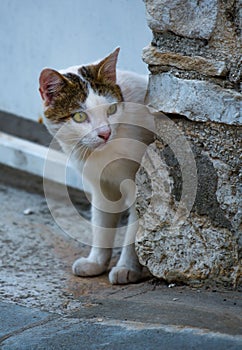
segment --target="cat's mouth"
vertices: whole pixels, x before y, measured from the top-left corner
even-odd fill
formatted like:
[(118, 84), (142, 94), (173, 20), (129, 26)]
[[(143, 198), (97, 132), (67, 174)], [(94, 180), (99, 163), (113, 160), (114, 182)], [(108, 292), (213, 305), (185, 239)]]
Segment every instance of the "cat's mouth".
[(89, 149), (89, 151), (93, 152), (94, 151), (100, 151), (104, 149), (105, 149), (106, 146), (110, 144), (110, 142), (113, 138), (113, 135), (110, 131), (108, 135), (98, 135), (94, 137), (96, 138), (91, 138), (87, 137), (87, 139), (85, 138), (82, 139), (79, 143), (80, 146), (83, 146)]
[(109, 140), (105, 141), (101, 141), (96, 145), (94, 146), (94, 150), (99, 150), (97, 151), (101, 150), (100, 151), (104, 149), (107, 145), (109, 142)]

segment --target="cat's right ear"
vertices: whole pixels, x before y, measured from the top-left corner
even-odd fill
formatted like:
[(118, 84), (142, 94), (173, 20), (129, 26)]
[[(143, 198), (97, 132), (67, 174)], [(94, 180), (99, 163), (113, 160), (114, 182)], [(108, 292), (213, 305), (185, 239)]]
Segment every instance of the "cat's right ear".
[(48, 106), (52, 101), (56, 94), (58, 94), (63, 87), (66, 83), (66, 79), (58, 72), (52, 69), (46, 68), (47, 69), (43, 69), (40, 75), (39, 80), (39, 89), (41, 96), (44, 101), (46, 106)]
[(117, 61), (120, 49), (119, 47), (117, 48), (116, 48), (114, 52), (113, 52), (108, 56), (101, 61), (97, 66), (97, 75), (96, 79), (100, 81), (108, 82), (109, 83), (116, 84), (116, 69)]

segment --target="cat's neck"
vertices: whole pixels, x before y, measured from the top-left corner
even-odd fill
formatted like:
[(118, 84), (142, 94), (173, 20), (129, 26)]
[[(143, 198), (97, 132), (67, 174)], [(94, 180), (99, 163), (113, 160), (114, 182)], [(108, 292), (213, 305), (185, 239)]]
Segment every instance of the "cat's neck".
[(124, 102), (128, 102), (144, 104), (144, 102), (147, 90), (148, 82), (148, 76), (143, 75), (139, 75), (135, 73), (127, 71), (117, 70), (117, 83), (120, 87), (123, 95), (124, 101)]

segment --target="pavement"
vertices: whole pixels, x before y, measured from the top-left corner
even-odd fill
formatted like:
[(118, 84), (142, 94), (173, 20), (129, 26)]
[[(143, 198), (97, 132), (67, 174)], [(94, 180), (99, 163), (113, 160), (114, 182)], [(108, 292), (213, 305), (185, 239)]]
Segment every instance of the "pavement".
[[(242, 304), (241, 291), (209, 287), (193, 288), (183, 285), (169, 285), (154, 278), (150, 278), (140, 283), (121, 286), (114, 286), (109, 283), (107, 274), (93, 278), (82, 278), (71, 275), (71, 266), (76, 257), (88, 255), (89, 248), (59, 228), (50, 213), (43, 192), (42, 179), (0, 165), (0, 325), (0, 349), (8, 350), (63, 349), (110, 349), (146, 349), (183, 350), (196, 349), (237, 350), (242, 349)], [(80, 192), (71, 191), (71, 198), (76, 208), (88, 219), (90, 215), (90, 206), (84, 195)], [(54, 200), (57, 211), (64, 222), (70, 222), (70, 213), (61, 199), (55, 196)], [(110, 267), (116, 262), (119, 252), (118, 248), (114, 254)], [(80, 228), (72, 223), (72, 230), (88, 230), (89, 226)]]

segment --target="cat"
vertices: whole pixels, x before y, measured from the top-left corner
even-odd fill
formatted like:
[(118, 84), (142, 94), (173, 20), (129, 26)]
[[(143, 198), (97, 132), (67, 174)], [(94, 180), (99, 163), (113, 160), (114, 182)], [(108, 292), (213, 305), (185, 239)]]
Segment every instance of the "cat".
[(92, 213), (93, 241), (89, 256), (86, 258), (82, 257), (75, 261), (72, 268), (74, 274), (78, 276), (96, 276), (107, 272), (110, 261), (116, 229), (122, 213), (128, 207), (129, 215), (126, 236), (123, 241), (123, 248), (117, 264), (109, 273), (109, 279), (112, 284), (123, 284), (139, 282), (143, 277), (143, 269), (138, 260), (135, 250), (134, 242), (138, 224), (137, 216), (135, 208), (135, 190), (133, 182), (146, 146), (153, 141), (153, 119), (148, 117), (143, 107), (146, 94), (148, 81), (147, 77), (132, 72), (117, 70), (116, 67), (120, 48), (119, 47), (105, 58), (92, 64), (71, 67), (67, 69), (58, 71), (47, 68), (42, 70), (39, 80), (40, 86), (39, 90), (42, 98), (44, 107), (45, 123), (51, 134), (57, 138), (64, 152), (72, 156), (72, 160), (79, 172), (84, 175), (84, 180), (92, 199)]

